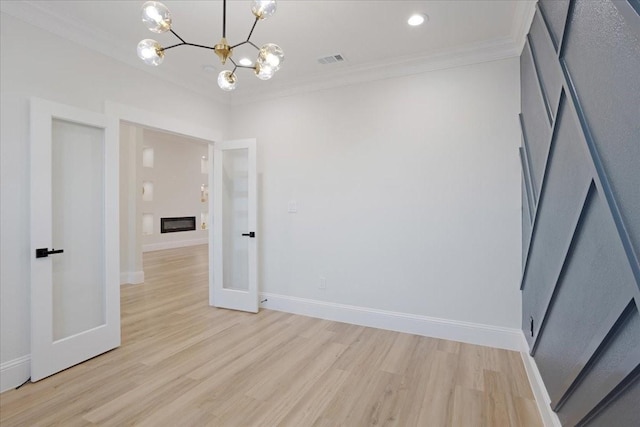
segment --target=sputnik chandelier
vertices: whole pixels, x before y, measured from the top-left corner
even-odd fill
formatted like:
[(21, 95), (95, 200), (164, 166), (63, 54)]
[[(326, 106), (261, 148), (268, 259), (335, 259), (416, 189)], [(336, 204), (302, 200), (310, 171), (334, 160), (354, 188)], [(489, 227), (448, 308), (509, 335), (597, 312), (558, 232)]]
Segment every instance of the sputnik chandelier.
[[(157, 66), (162, 63), (167, 50), (181, 46), (190, 46), (213, 50), (223, 65), (229, 60), (233, 65), (233, 69), (220, 72), (218, 76), (218, 85), (222, 90), (231, 91), (235, 89), (237, 81), (236, 72), (238, 68), (252, 69), (257, 77), (262, 80), (269, 80), (278, 71), (284, 59), (284, 52), (277, 44), (268, 43), (259, 48), (250, 39), (258, 21), (265, 19), (274, 14), (276, 10), (276, 0), (252, 0), (251, 5), (251, 11), (256, 18), (246, 40), (234, 45), (228, 45), (226, 38), (226, 0), (223, 0), (223, 10), (222, 37), (219, 43), (213, 46), (207, 46), (198, 44), (188, 43), (171, 28), (172, 21), (170, 12), (164, 4), (156, 1), (146, 1), (142, 7), (142, 20), (149, 30), (155, 33), (164, 33), (168, 31), (178, 38), (181, 42), (164, 48), (157, 41), (150, 39), (144, 39), (138, 44), (137, 49), (138, 56), (148, 65)], [(259, 51), (254, 65), (238, 63), (232, 58), (233, 49), (248, 43)]]

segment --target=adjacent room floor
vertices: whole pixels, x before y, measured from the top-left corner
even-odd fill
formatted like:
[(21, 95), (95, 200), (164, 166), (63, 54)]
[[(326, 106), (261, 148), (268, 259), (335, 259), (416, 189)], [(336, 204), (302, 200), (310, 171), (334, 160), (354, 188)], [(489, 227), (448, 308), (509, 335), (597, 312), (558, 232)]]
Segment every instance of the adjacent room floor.
[(255, 315), (208, 307), (207, 245), (146, 253), (144, 258), (146, 283), (122, 286), (122, 344), (119, 348), (43, 380), (0, 395), (0, 423), (3, 427), (44, 425), (165, 426), (350, 426), (538, 426), (542, 425), (520, 356), (514, 352), (364, 327), (265, 310)]

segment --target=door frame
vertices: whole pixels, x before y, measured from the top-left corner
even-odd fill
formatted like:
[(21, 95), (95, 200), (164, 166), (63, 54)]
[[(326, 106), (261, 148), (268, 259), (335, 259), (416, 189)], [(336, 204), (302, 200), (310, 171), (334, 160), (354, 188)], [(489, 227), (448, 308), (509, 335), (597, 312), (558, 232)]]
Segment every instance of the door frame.
[[(31, 326), (30, 330), (31, 352), (31, 381), (37, 381), (119, 346), (121, 342), (119, 277), (120, 273), (118, 220), (119, 216), (119, 176), (117, 168), (104, 167), (104, 199), (111, 201), (104, 206), (104, 259), (105, 301), (110, 307), (105, 313), (104, 324), (65, 338), (54, 341), (52, 328), (48, 328), (48, 323), (53, 321), (51, 288), (52, 284), (52, 259), (35, 258), (35, 248), (47, 248), (53, 244), (52, 223), (42, 218), (51, 218), (53, 197), (51, 185), (53, 132), (52, 124), (55, 119), (104, 129), (104, 166), (117, 165), (119, 161), (118, 142), (119, 122), (107, 115), (39, 98), (31, 97), (30, 102), (30, 260)], [(44, 186), (49, 186), (48, 192), (41, 194)], [(36, 318), (34, 309), (38, 310)]]
[[(116, 118), (120, 122), (122, 121), (137, 126), (145, 127), (173, 134), (202, 140), (208, 143), (208, 151), (209, 155), (208, 168), (208, 188), (213, 189), (213, 145), (217, 142), (222, 141), (222, 132), (218, 130), (204, 127), (169, 116), (110, 101), (105, 101), (104, 106), (105, 115)], [(208, 226), (208, 242), (209, 252), (208, 256), (209, 264), (209, 302), (212, 306), (213, 263), (212, 261), (213, 239), (214, 230), (212, 226)], [(212, 224), (213, 216), (213, 197), (209, 197), (209, 224)]]

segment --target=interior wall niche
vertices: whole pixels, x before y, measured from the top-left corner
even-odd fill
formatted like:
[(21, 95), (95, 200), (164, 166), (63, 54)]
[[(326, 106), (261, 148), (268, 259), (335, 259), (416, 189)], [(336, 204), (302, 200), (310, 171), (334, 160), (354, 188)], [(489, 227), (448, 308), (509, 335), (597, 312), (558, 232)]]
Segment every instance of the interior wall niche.
[(145, 235), (149, 235), (153, 234), (154, 215), (151, 213), (143, 213), (142, 218), (142, 234)]
[(152, 168), (154, 167), (154, 149), (150, 147), (144, 147), (142, 151), (142, 161), (143, 167)]
[(154, 186), (153, 182), (148, 181), (144, 181), (143, 183), (142, 196), (142, 200), (145, 201), (153, 201), (153, 194)]

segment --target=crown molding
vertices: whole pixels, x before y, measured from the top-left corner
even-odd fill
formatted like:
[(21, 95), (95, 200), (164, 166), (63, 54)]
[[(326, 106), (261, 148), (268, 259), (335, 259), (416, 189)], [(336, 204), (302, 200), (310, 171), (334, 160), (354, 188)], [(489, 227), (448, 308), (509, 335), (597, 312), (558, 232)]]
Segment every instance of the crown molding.
[(90, 27), (43, 7), (36, 2), (30, 1), (0, 2), (0, 10), (27, 23), (121, 62), (158, 78), (225, 105), (239, 105), (299, 94), (392, 78), (504, 59), (520, 56), (536, 7), (537, 0), (517, 1), (511, 33), (504, 39), (472, 44), (426, 55), (400, 58), (382, 65), (376, 62), (336, 70), (328, 74), (307, 76), (248, 91), (237, 90), (231, 93), (221, 93), (216, 86), (202, 80), (190, 80), (164, 69), (151, 68), (140, 62), (131, 46), (118, 43), (108, 34)]
[(392, 78), (401, 77), (439, 70), (505, 59), (519, 56), (520, 50), (516, 44), (510, 39), (505, 39), (488, 43), (480, 43), (425, 56), (405, 58), (381, 65), (366, 64), (354, 67), (340, 69), (328, 75), (314, 76), (288, 81), (268, 90), (255, 90), (251, 93), (234, 93), (231, 102), (232, 106), (282, 97), (363, 83)]
[(516, 4), (514, 19), (509, 37), (504, 39), (481, 43), (471, 44), (457, 48), (418, 57), (414, 56), (403, 58), (381, 65), (372, 63), (338, 70), (329, 75), (315, 76), (284, 82), (275, 87), (263, 90), (255, 90), (250, 93), (237, 92), (233, 94), (230, 100), (231, 105), (240, 105), (299, 94), (312, 92), (390, 78), (400, 77), (427, 72), (505, 59), (520, 56), (536, 10), (538, 0), (518, 0)]
[(518, 55), (522, 52), (530, 27), (536, 11), (538, 0), (528, 0), (526, 1), (518, 1), (516, 4), (516, 10), (512, 27), (511, 38), (515, 43), (518, 48)]
[(138, 59), (134, 47), (116, 42), (111, 35), (100, 30), (90, 27), (68, 17), (45, 8), (36, 1), (28, 0), (24, 1), (0, 1), (0, 11), (36, 27), (106, 56), (161, 79), (200, 95), (224, 104), (229, 104), (227, 93), (222, 93), (201, 81), (188, 80), (177, 74), (172, 73), (165, 69), (152, 68), (147, 66)]

